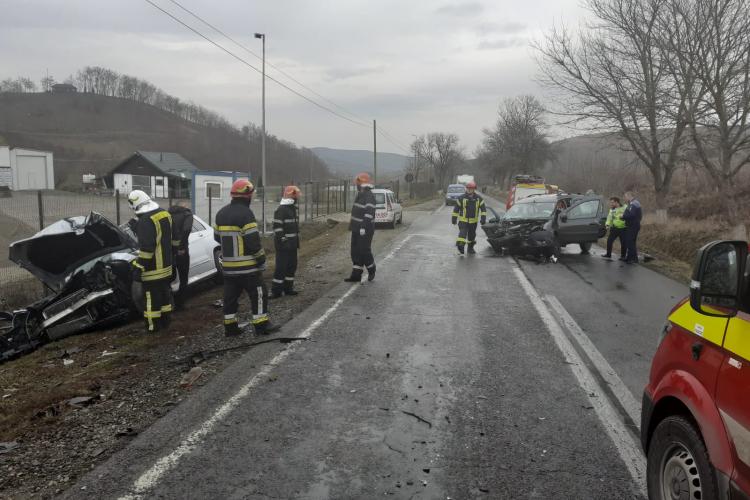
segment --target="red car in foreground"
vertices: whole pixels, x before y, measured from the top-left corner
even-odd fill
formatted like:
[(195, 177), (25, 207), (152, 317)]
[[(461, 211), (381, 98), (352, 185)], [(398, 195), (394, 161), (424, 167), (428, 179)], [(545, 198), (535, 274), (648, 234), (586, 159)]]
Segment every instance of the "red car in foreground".
[(750, 499), (750, 269), (747, 243), (735, 241), (716, 241), (705, 246), (698, 252), (689, 295), (672, 310), (664, 327), (659, 345), (652, 364), (649, 382), (644, 392), (641, 420), (641, 440), (648, 459), (647, 474), (649, 498), (653, 500), (681, 499)]

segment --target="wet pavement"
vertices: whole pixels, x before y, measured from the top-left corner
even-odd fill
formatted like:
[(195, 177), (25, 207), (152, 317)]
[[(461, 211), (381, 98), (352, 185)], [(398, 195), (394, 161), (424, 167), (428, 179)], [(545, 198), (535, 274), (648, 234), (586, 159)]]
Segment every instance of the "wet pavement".
[(642, 498), (644, 462), (638, 449), (635, 416), (659, 329), (669, 308), (685, 291), (682, 286), (641, 267), (623, 267), (595, 256), (565, 255), (559, 264), (540, 264), (495, 256), (480, 236), (478, 256), (457, 257), (448, 207), (420, 217), (379, 259), (376, 281), (355, 286), (343, 283), (287, 324), (280, 335), (310, 338), (284, 346), (269, 344), (247, 354), (68, 492), (69, 498), (455, 498)]

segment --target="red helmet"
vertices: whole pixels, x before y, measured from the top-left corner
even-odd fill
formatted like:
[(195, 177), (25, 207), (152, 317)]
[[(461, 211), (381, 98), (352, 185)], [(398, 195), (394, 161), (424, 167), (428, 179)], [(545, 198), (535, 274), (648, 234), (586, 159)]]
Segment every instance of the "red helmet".
[(290, 185), (285, 188), (283, 192), (283, 198), (295, 199), (295, 200), (299, 199), (300, 195), (301, 195), (301, 191), (298, 187), (294, 185)]
[(477, 188), (477, 184), (473, 181), (470, 181), (466, 183), (465, 187), (468, 189), (475, 189)]
[(233, 182), (230, 193), (231, 198), (245, 198), (250, 199), (254, 191), (254, 186), (249, 180), (245, 179), (239, 179)]
[(370, 176), (368, 173), (362, 172), (364, 173), (359, 173), (355, 178), (355, 185), (360, 186), (368, 186), (372, 187), (372, 181)]

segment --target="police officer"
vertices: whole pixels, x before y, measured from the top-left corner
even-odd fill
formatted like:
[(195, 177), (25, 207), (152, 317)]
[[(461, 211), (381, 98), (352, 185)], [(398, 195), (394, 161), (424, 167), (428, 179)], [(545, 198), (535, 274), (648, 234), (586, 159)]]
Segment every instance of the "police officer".
[(620, 260), (624, 262), (626, 255), (626, 249), (625, 236), (626, 226), (625, 222), (622, 218), (625, 208), (618, 197), (611, 197), (609, 201), (610, 206), (610, 210), (607, 217), (605, 226), (609, 231), (606, 247), (606, 253), (601, 255), (604, 259), (612, 259), (612, 249), (614, 241), (619, 239), (621, 248), (621, 256)]
[(640, 229), (642, 217), (642, 208), (640, 203), (633, 192), (628, 191), (623, 195), (627, 205), (624, 211), (622, 217), (626, 224), (625, 233), (625, 238), (627, 250), (625, 260), (625, 264), (638, 264), (637, 239)]
[(184, 305), (188, 283), (190, 262), (189, 245), (189, 236), (191, 232), (193, 223), (193, 215), (191, 210), (187, 207), (185, 202), (181, 202), (177, 204), (169, 207), (169, 212), (172, 218), (172, 239), (173, 265), (179, 280), (179, 288), (175, 296), (175, 306), (179, 311)]
[(486, 209), (484, 201), (482, 197), (476, 193), (476, 183), (470, 180), (465, 187), (466, 191), (457, 201), (452, 214), (452, 224), (458, 224), (459, 230), (456, 246), (460, 255), (464, 255), (465, 246), (468, 244), (468, 254), (476, 254), (474, 248), (476, 241), (476, 230), (478, 222), (485, 225), (486, 219)]
[(224, 327), (226, 336), (235, 336), (240, 334), (237, 315), (239, 299), (244, 290), (249, 295), (253, 314), (251, 322), (257, 334), (268, 334), (278, 330), (278, 326), (271, 324), (268, 314), (268, 293), (262, 278), (262, 272), (265, 267), (266, 256), (262, 247), (257, 223), (250, 206), (254, 186), (249, 180), (239, 179), (232, 184), (230, 192), (231, 202), (218, 211), (213, 227), (216, 241), (221, 243), (221, 265), (224, 283)]
[(291, 185), (285, 188), (279, 205), (274, 214), (273, 224), (275, 252), (275, 268), (272, 289), (272, 298), (279, 298), (282, 294), (291, 295), (299, 294), (294, 289), (294, 282), (297, 265), (297, 253), (300, 246), (299, 237), (299, 225), (297, 208), (296, 204), (301, 193), (297, 186)]
[(351, 235), (351, 257), (353, 264), (351, 275), (343, 281), (350, 282), (360, 282), (365, 268), (368, 272), (368, 281), (372, 281), (375, 277), (376, 267), (371, 248), (372, 239), (374, 234), (375, 198), (372, 192), (373, 184), (368, 173), (359, 173), (354, 180), (358, 193), (353, 204), (350, 221)]
[(137, 258), (132, 261), (134, 270), (133, 279), (143, 284), (143, 308), (147, 332), (154, 332), (168, 327), (172, 311), (170, 282), (172, 278), (172, 237), (171, 216), (167, 211), (162, 209), (142, 190), (134, 190), (128, 196), (128, 201), (137, 216), (135, 231), (139, 247)]

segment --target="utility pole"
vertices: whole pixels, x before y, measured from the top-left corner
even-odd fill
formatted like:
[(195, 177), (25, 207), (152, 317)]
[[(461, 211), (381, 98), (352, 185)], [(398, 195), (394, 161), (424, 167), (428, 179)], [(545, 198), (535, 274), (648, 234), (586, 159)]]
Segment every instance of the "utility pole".
[(265, 120), (266, 116), (265, 87), (266, 82), (265, 71), (265, 57), (266, 35), (262, 33), (255, 33), (255, 39), (262, 39), (262, 131), (261, 154), (261, 175), (262, 193), (261, 197), (262, 207), (261, 211), (262, 225), (261, 235), (265, 235), (266, 231), (266, 192), (265, 185), (267, 181), (266, 172), (266, 129)]
[(377, 133), (376, 120), (373, 120), (373, 159), (374, 163), (373, 176), (373, 184), (377, 186)]

